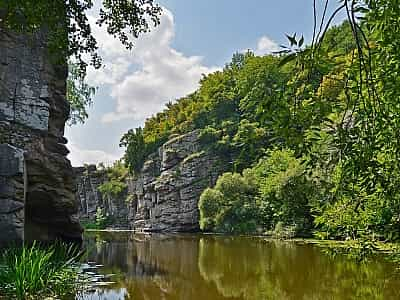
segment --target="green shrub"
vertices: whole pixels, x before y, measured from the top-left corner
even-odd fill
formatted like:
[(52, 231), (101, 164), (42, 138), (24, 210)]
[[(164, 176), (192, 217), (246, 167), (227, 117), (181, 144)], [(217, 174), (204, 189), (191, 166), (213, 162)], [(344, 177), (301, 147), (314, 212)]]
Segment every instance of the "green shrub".
[(104, 214), (104, 211), (99, 206), (96, 211), (95, 220), (95, 222), (97, 229), (104, 229), (106, 226), (107, 222), (107, 218)]
[(103, 228), (98, 228), (98, 226), (95, 221), (87, 220), (81, 220), (80, 223), (85, 230), (96, 230), (101, 229)]
[(99, 191), (100, 191), (102, 195), (106, 195), (112, 197), (117, 197), (127, 188), (127, 184), (125, 182), (121, 182), (117, 180), (112, 180), (105, 182), (99, 186)]
[(215, 187), (207, 189), (202, 193), (199, 203), (200, 213), (200, 226), (202, 230), (208, 230), (231, 233), (242, 233), (255, 232), (257, 228), (257, 222), (255, 216), (257, 215), (256, 200), (257, 186), (255, 180), (247, 173), (243, 176), (239, 174), (231, 173), (224, 173), (218, 180)]
[(278, 224), (287, 231), (295, 231), (299, 233), (307, 233), (312, 227), (312, 219), (309, 202), (313, 200), (314, 191), (312, 185), (305, 175), (305, 168), (299, 159), (295, 159), (293, 151), (288, 150), (273, 150), (268, 153), (268, 157), (260, 160), (258, 164), (251, 169), (244, 170), (242, 175), (235, 173), (226, 173), (220, 176), (214, 188), (206, 189), (201, 195), (199, 204), (200, 214), (200, 226), (202, 230), (240, 233), (273, 230)]

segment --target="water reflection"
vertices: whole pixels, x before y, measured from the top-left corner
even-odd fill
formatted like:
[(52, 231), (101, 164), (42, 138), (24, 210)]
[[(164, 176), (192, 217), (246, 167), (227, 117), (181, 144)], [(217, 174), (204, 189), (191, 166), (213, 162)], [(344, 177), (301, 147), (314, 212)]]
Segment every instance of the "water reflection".
[(330, 258), (317, 247), (290, 242), (269, 241), (261, 238), (184, 235), (157, 235), (147, 236), (128, 233), (97, 233), (87, 235), (85, 242), (88, 250), (86, 260), (105, 265), (99, 270), (103, 274), (114, 274), (111, 281), (116, 283), (106, 287), (100, 287), (78, 299), (147, 299), (154, 300), (163, 299), (168, 300), (261, 299), (400, 299), (398, 288), (400, 280), (393, 266), (380, 259), (364, 264), (357, 264), (342, 257)]

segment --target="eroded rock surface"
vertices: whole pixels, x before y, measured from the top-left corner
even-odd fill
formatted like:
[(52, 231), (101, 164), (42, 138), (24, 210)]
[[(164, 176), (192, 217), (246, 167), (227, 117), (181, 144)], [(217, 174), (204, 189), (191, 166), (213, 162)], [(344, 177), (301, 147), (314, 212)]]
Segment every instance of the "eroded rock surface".
[(76, 178), (77, 194), (77, 198), (79, 202), (79, 219), (84, 222), (95, 222), (97, 209), (100, 208), (105, 216), (109, 219), (110, 225), (106, 227), (116, 229), (129, 229), (128, 216), (129, 209), (126, 201), (127, 195), (127, 190), (118, 195), (102, 195), (99, 189), (100, 185), (107, 181), (106, 171), (99, 169), (94, 165), (89, 165), (84, 167), (74, 168)]
[(6, 144), (0, 144), (0, 230), (0, 241), (3, 241), (7, 243), (18, 243), (24, 240), (24, 214), (25, 188), (24, 184), (26, 175), (26, 171), (23, 150)]
[(173, 138), (163, 145), (158, 152), (150, 156), (145, 163), (141, 173), (136, 179), (131, 179), (128, 184), (131, 198), (130, 222), (133, 229), (137, 231), (169, 232), (187, 232), (199, 230), (199, 218), (198, 201), (203, 190), (209, 186), (213, 186), (224, 168), (216, 156), (201, 150), (198, 131), (194, 131), (187, 134)]
[[(66, 156), (69, 152), (65, 145), (67, 141), (64, 137), (64, 126), (69, 114), (69, 105), (65, 98), (67, 70), (66, 65), (55, 65), (51, 63), (45, 46), (46, 36), (41, 33), (27, 37), (13, 34), (0, 29), (0, 143), (4, 149), (11, 146), (19, 151), (23, 151), (24, 171), (25, 176), (20, 172), (13, 175), (13, 180), (19, 188), (18, 196), (7, 197), (0, 195), (0, 209), (4, 210), (5, 204), (3, 199), (10, 199), (24, 206), (18, 209), (18, 217), (0, 224), (0, 233), (6, 228), (15, 227), (18, 236), (24, 236), (26, 240), (52, 240), (58, 238), (69, 240), (80, 240), (82, 231), (76, 216), (78, 206), (75, 197), (75, 189), (72, 166)], [(10, 177), (0, 176), (1, 183), (1, 190), (13, 189)], [(6, 158), (3, 154), (1, 158), (0, 172), (4, 173), (8, 169), (4, 162)], [(24, 234), (20, 234), (22, 221), (26, 224), (23, 230)], [(0, 234), (0, 243), (2, 239)]]

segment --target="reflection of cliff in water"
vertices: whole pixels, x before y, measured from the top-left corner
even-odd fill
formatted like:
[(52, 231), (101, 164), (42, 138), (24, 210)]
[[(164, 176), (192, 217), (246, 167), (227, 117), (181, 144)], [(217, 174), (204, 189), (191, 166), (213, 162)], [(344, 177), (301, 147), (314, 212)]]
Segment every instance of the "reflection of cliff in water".
[(174, 299), (178, 300), (197, 299), (206, 299), (213, 300), (222, 299), (215, 286), (204, 281), (198, 270), (199, 240), (197, 236), (185, 235), (178, 236), (172, 235), (152, 234), (151, 236), (128, 233), (122, 234), (102, 233), (86, 236), (86, 243), (88, 255), (86, 259), (104, 265), (103, 273), (117, 274), (119, 279), (116, 285), (110, 288), (126, 288), (130, 297), (134, 299)]
[(220, 293), (225, 297), (234, 297), (242, 299), (399, 299), (400, 293), (396, 287), (399, 282), (388, 269), (384, 262), (371, 262), (367, 264), (359, 264), (339, 256), (334, 260), (323, 254), (319, 248), (311, 245), (299, 245), (292, 242), (266, 241), (255, 238), (233, 238), (215, 237), (200, 239), (199, 248), (199, 270), (205, 281), (214, 283)]
[(139, 260), (138, 252), (142, 252), (139, 245), (143, 242), (142, 237), (131, 234), (112, 233), (102, 234), (96, 233), (98, 234), (91, 235), (86, 239), (87, 259), (89, 261), (94, 261), (99, 264), (104, 265), (106, 270), (115, 271), (110, 273), (123, 274), (128, 278), (152, 277), (152, 276), (164, 274), (165, 272), (156, 265), (152, 265), (150, 261)]
[(248, 300), (253, 299), (387, 299), (400, 299), (399, 284), (399, 277), (394, 275), (394, 267), (382, 261), (374, 261), (364, 264), (358, 264), (339, 256), (333, 259), (322, 253), (318, 247), (291, 242), (267, 241), (261, 238), (188, 235), (139, 235), (131, 233), (97, 233), (85, 237), (88, 250), (87, 261), (94, 261), (105, 266), (100, 271), (106, 274), (117, 274), (112, 279), (116, 284), (105, 288), (99, 292), (107, 295), (107, 299), (114, 300), (123, 298), (109, 296), (124, 291), (126, 299), (205, 300), (238, 299)]

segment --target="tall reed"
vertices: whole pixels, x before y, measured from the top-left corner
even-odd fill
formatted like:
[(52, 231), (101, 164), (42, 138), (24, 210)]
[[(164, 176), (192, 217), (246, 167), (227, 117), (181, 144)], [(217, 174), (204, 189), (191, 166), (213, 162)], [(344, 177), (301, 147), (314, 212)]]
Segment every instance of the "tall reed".
[(77, 271), (74, 265), (80, 254), (76, 247), (58, 243), (51, 246), (43, 246), (33, 242), (31, 246), (15, 247), (4, 250), (0, 257), (0, 298), (3, 295), (9, 298), (24, 299), (40, 299), (37, 297), (54, 296), (62, 296), (74, 290), (77, 280)]

